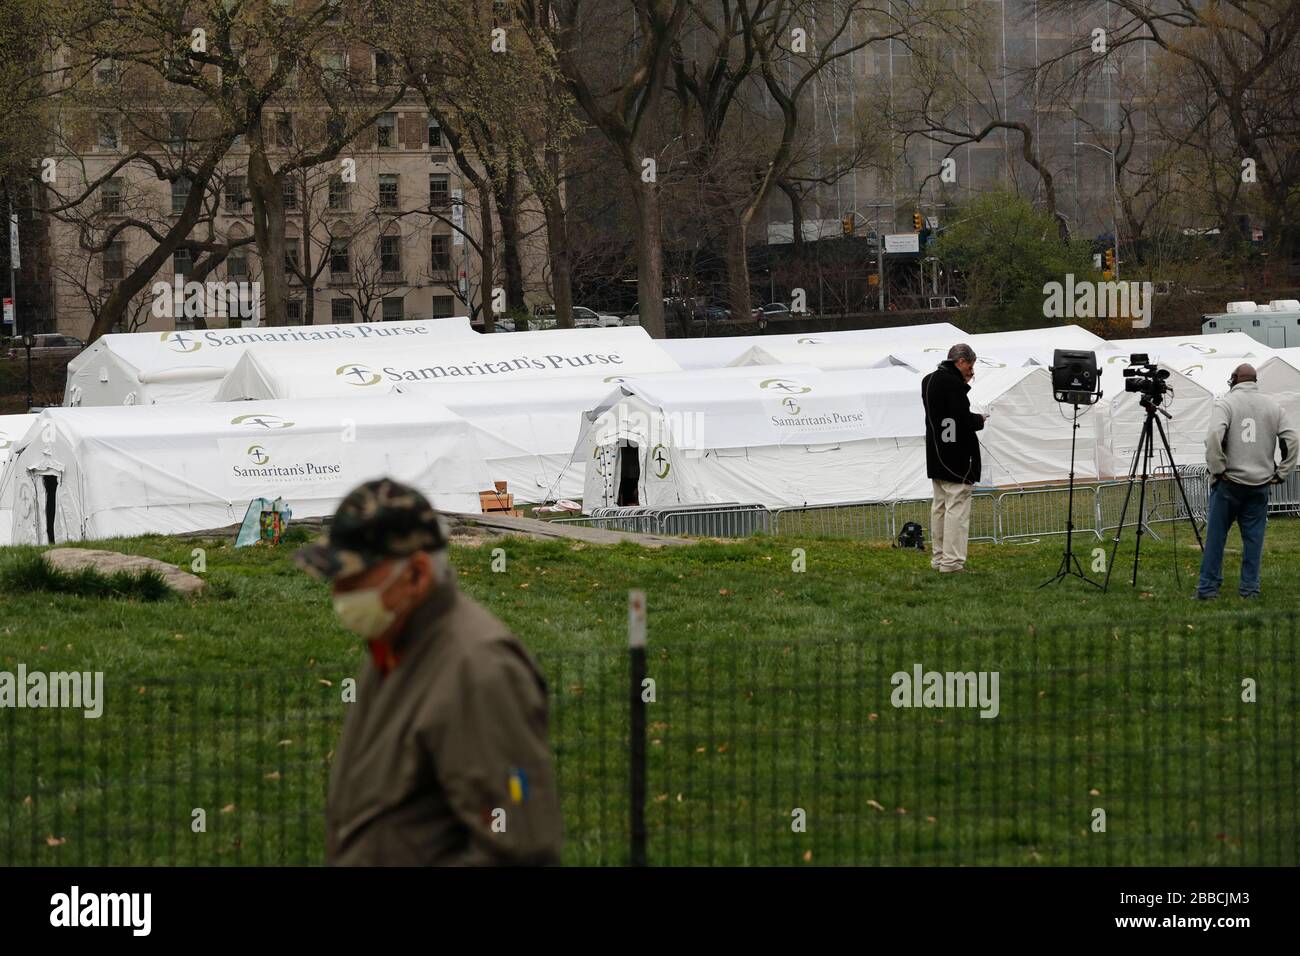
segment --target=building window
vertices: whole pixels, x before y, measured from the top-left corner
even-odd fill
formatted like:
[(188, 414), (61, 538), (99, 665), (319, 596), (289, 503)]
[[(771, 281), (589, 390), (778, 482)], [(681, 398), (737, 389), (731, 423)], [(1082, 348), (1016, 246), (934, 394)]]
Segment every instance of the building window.
[(321, 54), (321, 66), (324, 79), (326, 83), (340, 83), (346, 80), (346, 54), (341, 51), (328, 51)]
[(397, 148), (397, 114), (389, 112), (380, 115), (377, 126), (377, 144), (379, 148), (384, 149)]
[(346, 210), (350, 208), (350, 194), (349, 185), (338, 175), (334, 175), (329, 179), (328, 210)]
[(95, 81), (97, 85), (114, 85), (120, 78), (120, 73), (117, 64), (111, 59), (107, 59), (96, 62), (94, 74), (95, 76)]
[(331, 300), (331, 320), (333, 324), (347, 324), (353, 322), (353, 304), (352, 300), (345, 298), (335, 298)]
[(436, 295), (432, 297), (432, 308), (431, 315), (435, 318), (442, 318), (454, 316), (455, 301), (453, 297), (449, 295), (443, 296)]
[(230, 249), (227, 258), (226, 265), (227, 277), (241, 279), (248, 277), (248, 263), (246, 247), (241, 246)]
[(120, 132), (116, 118), (100, 117), (98, 124), (97, 142), (100, 149), (115, 150), (119, 148), (120, 142)]
[(449, 175), (444, 173), (432, 173), (429, 178), (429, 201), (431, 209), (444, 209), (450, 206)]
[(286, 237), (285, 242), (284, 269), (287, 275), (293, 276), (300, 267), (300, 240), (296, 238)]
[(103, 254), (101, 271), (103, 280), (120, 280), (124, 277), (125, 269), (125, 242), (121, 240), (115, 240), (108, 245)]
[(185, 277), (192, 275), (194, 264), (192, 251), (188, 248), (177, 248), (173, 254), (173, 274)]
[(387, 52), (377, 51), (374, 54), (374, 80), (377, 85), (387, 85), (393, 81), (394, 72), (394, 60)]
[(380, 174), (378, 178), (378, 204), (380, 208), (389, 209), (396, 209), (399, 205), (399, 178), (397, 174)]
[(286, 302), (286, 320), (288, 325), (303, 325), (303, 301), (298, 299), (291, 299)]
[(182, 151), (187, 144), (188, 118), (185, 113), (169, 113), (169, 139), (172, 150)]
[(450, 244), (450, 237), (445, 235), (433, 235), (431, 239), (431, 270), (436, 273), (449, 270), (451, 265)]
[(388, 274), (400, 274), (402, 270), (401, 254), (402, 248), (402, 237), (398, 235), (387, 235), (380, 238), (380, 248), (381, 272)]
[(293, 120), (291, 113), (278, 113), (275, 120), (275, 128), (276, 142), (279, 147), (285, 148), (293, 146), (294, 142)]
[(124, 196), (125, 192), (124, 179), (115, 177), (106, 181), (101, 188), (101, 208), (103, 213), (116, 215), (124, 212)]
[(247, 201), (247, 188), (245, 176), (230, 176), (226, 179), (224, 191), (224, 200), (225, 210), (229, 213), (237, 214), (241, 212), (244, 205)]
[(173, 215), (179, 215), (183, 212), (188, 200), (191, 188), (191, 184), (187, 177), (179, 177), (171, 183), (171, 210)]
[(404, 302), (402, 297), (384, 297), (382, 300), (382, 317), (383, 321), (402, 321), (404, 317)]
[(331, 273), (335, 275), (346, 275), (351, 273), (350, 252), (350, 240), (345, 237), (335, 237), (330, 239), (329, 248), (329, 260)]
[(443, 148), (443, 143), (440, 125), (435, 117), (431, 113), (427, 120), (428, 142), (429, 148)]
[(299, 207), (297, 183), (294, 177), (290, 176), (283, 179), (282, 188), (283, 206), (286, 211), (296, 211)]

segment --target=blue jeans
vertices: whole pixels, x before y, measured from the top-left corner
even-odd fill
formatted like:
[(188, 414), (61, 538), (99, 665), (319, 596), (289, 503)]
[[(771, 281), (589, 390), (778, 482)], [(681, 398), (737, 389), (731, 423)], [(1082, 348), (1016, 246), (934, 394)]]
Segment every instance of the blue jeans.
[(1220, 478), (1211, 489), (1204, 550), (1197, 593), (1199, 597), (1217, 596), (1222, 580), (1222, 562), (1227, 535), (1234, 521), (1239, 525), (1243, 547), (1239, 591), (1243, 597), (1260, 594), (1260, 566), (1266, 526), (1269, 495), (1269, 485), (1254, 486), (1242, 485)]

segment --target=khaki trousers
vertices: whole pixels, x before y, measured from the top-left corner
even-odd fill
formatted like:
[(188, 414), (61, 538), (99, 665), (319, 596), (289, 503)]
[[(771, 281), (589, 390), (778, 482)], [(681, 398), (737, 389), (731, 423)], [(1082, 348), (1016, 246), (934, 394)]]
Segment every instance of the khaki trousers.
[(962, 483), (932, 480), (933, 497), (930, 526), (932, 541), (932, 567), (944, 573), (963, 569), (966, 561), (970, 514), (973, 486)]

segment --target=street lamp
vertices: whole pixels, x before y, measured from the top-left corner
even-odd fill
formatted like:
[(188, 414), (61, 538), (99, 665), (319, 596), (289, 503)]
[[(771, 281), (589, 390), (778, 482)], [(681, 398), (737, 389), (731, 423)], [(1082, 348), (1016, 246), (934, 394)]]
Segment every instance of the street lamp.
[(1115, 254), (1114, 279), (1118, 280), (1120, 276), (1120, 254), (1118, 230), (1118, 208), (1119, 204), (1118, 197), (1116, 156), (1113, 151), (1092, 143), (1075, 141), (1074, 145), (1093, 148), (1109, 156), (1111, 160), (1112, 170), (1113, 198), (1113, 216), (1112, 220), (1114, 249)]

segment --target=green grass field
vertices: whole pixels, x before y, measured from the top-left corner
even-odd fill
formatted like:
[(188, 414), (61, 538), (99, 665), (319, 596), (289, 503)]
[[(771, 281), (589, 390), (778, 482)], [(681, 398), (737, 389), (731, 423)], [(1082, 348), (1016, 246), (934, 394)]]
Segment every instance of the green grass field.
[[(627, 590), (647, 591), (654, 702), (648, 704), (650, 861), (659, 864), (1196, 864), (1297, 863), (1297, 687), (1294, 597), (1300, 585), (1300, 522), (1280, 518), (1269, 526), (1262, 600), (1235, 597), (1236, 553), (1228, 553), (1224, 598), (1208, 605), (1191, 599), (1198, 555), (1182, 527), (1176, 562), (1168, 540), (1145, 545), (1139, 589), (1117, 581), (1108, 595), (1073, 580), (1037, 591), (1058, 565), (1062, 540), (971, 547), (972, 575), (937, 576), (921, 554), (854, 542), (769, 537), (658, 550), (508, 539), (452, 550), (463, 588), (505, 620), (540, 659), (552, 692), (552, 733), (567, 819), (566, 863), (619, 865), (626, 860), (628, 731)], [(150, 602), (38, 592), (0, 593), (0, 670), (103, 670), (108, 687), (105, 713), (98, 721), (51, 709), (0, 711), (0, 863), (319, 863), (324, 783), (343, 710), (338, 687), (361, 664), (358, 643), (334, 622), (325, 588), (293, 569), (287, 550), (234, 549), (226, 542), (144, 538), (96, 544), (190, 566), (195, 548), (204, 548), (209, 591), (196, 601)], [(892, 707), (892, 673), (925, 670), (999, 672), (1000, 714), (985, 720), (975, 710)], [(506, 572), (491, 571), (494, 547), (505, 548)], [(1096, 540), (1085, 536), (1080, 554), (1088, 566)], [(0, 569), (23, 552), (0, 549)], [(792, 569), (801, 548), (807, 570)]]

